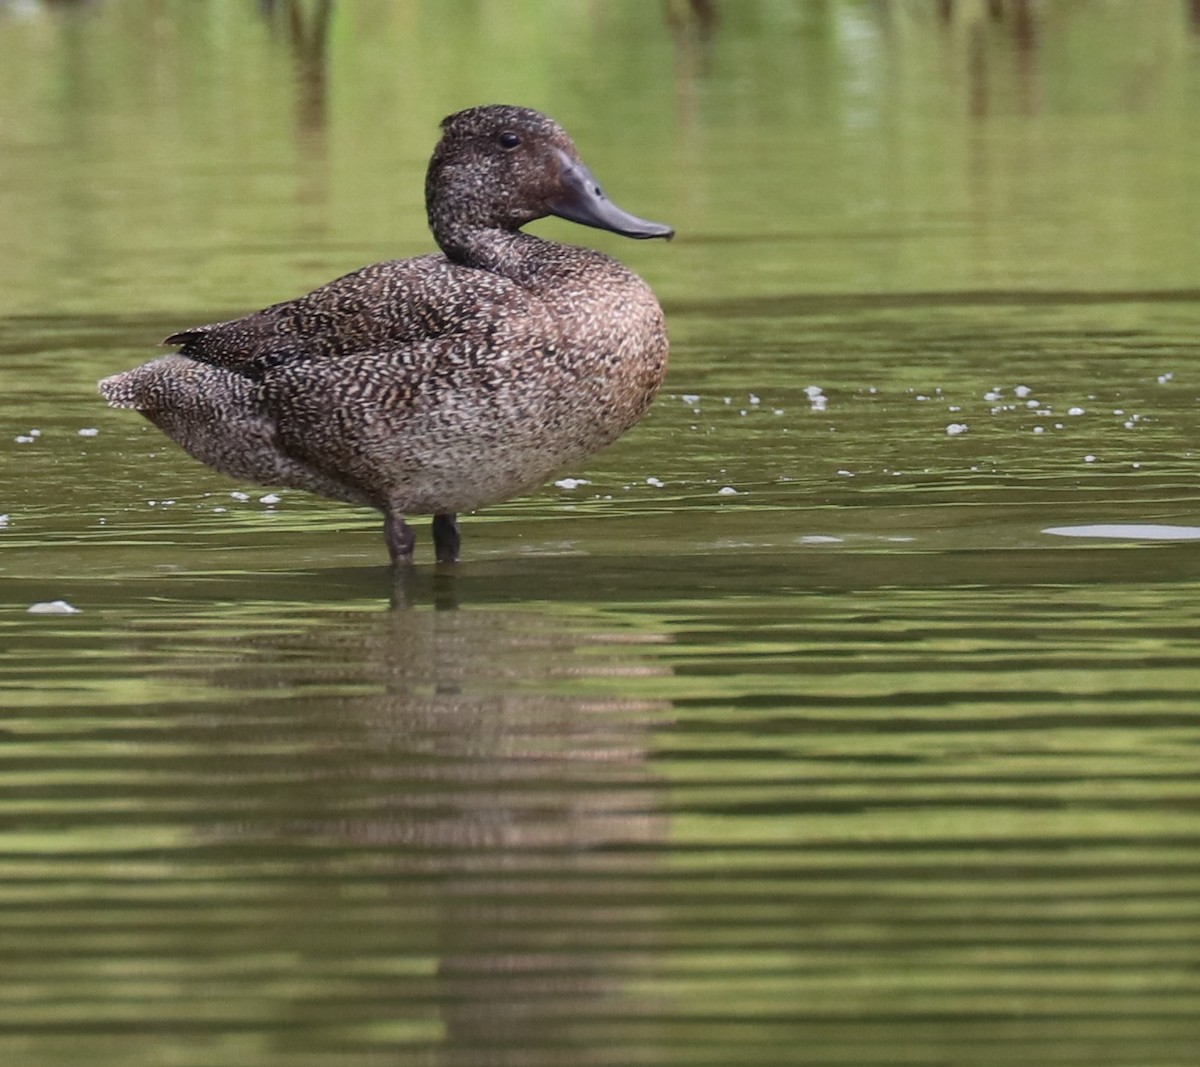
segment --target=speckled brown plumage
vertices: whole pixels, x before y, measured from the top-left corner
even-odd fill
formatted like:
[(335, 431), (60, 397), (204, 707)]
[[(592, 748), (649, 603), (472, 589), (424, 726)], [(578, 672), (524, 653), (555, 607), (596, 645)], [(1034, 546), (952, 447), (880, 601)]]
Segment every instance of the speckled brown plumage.
[(616, 261), (594, 250), (558, 244), (519, 231), (522, 225), (551, 213), (635, 237), (671, 236), (670, 228), (629, 215), (607, 200), (562, 128), (534, 110), (491, 104), (450, 115), (427, 172), (426, 199), (431, 229), (442, 252), (365, 267), (301, 297), (233, 321), (186, 329), (166, 339), (180, 350), (99, 383), (111, 406), (136, 408), (196, 458), (235, 478), (302, 489), (383, 510), (393, 561), (411, 557), (413, 537), (403, 517), (432, 513), (438, 559), (456, 559), (459, 544), (454, 515), (521, 494), (608, 445), (643, 416), (666, 374), (667, 340), (661, 309), (647, 284)]

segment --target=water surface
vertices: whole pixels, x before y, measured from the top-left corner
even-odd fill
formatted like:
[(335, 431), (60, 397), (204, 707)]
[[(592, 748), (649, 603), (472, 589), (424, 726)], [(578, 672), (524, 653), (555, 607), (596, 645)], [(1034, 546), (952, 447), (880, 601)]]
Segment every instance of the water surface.
[[(1200, 1045), (1200, 558), (1196, 554), (1197, 334), (1200, 330), (1200, 36), (1187, 3), (544, 3), (513, 10), (466, 3), (97, 3), (0, 3), (0, 705), (0, 1050), (6, 1062), (43, 1065), (614, 1064), (1191, 1064)], [(674, 342), (669, 383), (644, 424), (562, 483), (464, 520), (464, 563), (452, 570), (422, 562), (397, 580), (387, 570), (378, 516), (291, 492), (229, 483), (94, 394), (94, 379), (149, 357), (167, 332), (279, 301), (371, 260), (427, 251), (420, 183), (441, 116), (489, 98), (542, 106), (565, 123), (615, 200), (679, 229), (673, 244), (644, 245), (547, 221), (538, 232), (605, 248), (644, 274), (663, 298)], [(28, 613), (61, 599), (77, 614)]]

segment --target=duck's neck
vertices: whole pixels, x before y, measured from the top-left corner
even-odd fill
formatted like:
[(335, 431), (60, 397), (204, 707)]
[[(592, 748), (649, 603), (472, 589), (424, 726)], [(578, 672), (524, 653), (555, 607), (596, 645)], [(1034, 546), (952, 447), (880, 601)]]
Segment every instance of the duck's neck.
[(537, 246), (543, 243), (540, 239), (515, 230), (461, 224), (437, 229), (434, 235), (444, 254), (452, 261), (461, 265), (484, 270), (514, 278), (527, 273), (529, 264)]

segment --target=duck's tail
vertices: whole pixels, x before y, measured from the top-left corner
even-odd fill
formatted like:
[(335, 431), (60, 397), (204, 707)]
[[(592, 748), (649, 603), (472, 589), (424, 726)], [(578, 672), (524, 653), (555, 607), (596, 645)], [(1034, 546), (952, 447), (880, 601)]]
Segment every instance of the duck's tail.
[(196, 362), (176, 354), (170, 354), (100, 380), (97, 388), (111, 407), (135, 409), (157, 422), (156, 414), (184, 410), (193, 415), (202, 413), (208, 415), (219, 412), (224, 404), (233, 407), (244, 406), (248, 401), (249, 382), (236, 376)]
[(116, 408), (131, 408), (136, 409), (140, 406), (138, 402), (138, 369), (128, 371), (107, 377), (98, 382), (98, 389), (100, 393), (108, 402), (109, 406)]
[(98, 382), (99, 391), (112, 407), (136, 409), (194, 457), (221, 472), (239, 480), (300, 488), (352, 503), (378, 506), (376, 501), (358, 489), (329, 476), (288, 453), (279, 442), (274, 421), (262, 405), (255, 382), (229, 369), (170, 354)]

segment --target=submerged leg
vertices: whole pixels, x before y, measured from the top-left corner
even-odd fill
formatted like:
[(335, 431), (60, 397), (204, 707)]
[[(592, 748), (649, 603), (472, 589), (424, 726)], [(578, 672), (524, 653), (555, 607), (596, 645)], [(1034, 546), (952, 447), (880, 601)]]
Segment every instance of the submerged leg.
[(442, 513), (434, 515), (432, 527), (436, 558), (439, 563), (452, 563), (458, 561), (461, 541), (455, 514)]
[(403, 515), (388, 510), (386, 514), (384, 530), (391, 558), (392, 565), (411, 563), (416, 538), (414, 532), (406, 523)]

